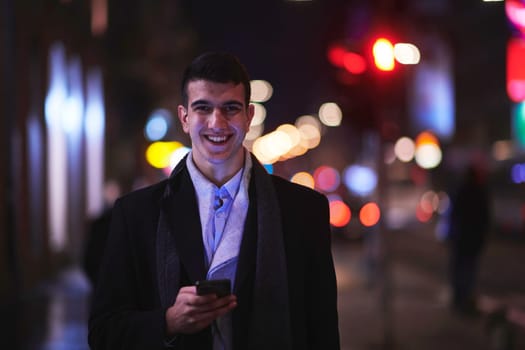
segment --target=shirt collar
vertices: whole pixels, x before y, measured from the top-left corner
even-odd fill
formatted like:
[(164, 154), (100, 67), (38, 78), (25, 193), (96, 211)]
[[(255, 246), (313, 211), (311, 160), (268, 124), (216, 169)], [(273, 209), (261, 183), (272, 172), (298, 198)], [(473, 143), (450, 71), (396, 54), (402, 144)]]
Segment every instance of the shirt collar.
[[(209, 199), (213, 198), (215, 192), (219, 190), (219, 187), (206, 178), (202, 172), (198, 169), (193, 160), (192, 156), (192, 152), (190, 149), (186, 162), (191, 179), (192, 178), (197, 195), (198, 198), (204, 198)], [(234, 198), (236, 193), (237, 192), (241, 182), (243, 171), (250, 171), (252, 165), (249, 152), (245, 151), (245, 159), (244, 166), (229, 180), (222, 186), (227, 190), (231, 198)]]

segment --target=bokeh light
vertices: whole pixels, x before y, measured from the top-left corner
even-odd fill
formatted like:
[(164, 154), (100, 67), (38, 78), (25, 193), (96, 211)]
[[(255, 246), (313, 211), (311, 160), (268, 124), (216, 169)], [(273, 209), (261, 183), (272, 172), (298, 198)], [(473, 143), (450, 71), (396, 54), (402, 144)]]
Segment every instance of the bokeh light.
[(514, 164), (511, 169), (511, 176), (512, 182), (516, 184), (525, 183), (525, 164), (517, 163), (519, 164)]
[(440, 148), (438, 139), (431, 132), (427, 131), (422, 131), (417, 137), (415, 143), (416, 144), (415, 157), (416, 163), (421, 167), (425, 169), (429, 169), (437, 167), (441, 163), (442, 157), (442, 153)]
[(415, 140), (416, 148), (421, 146), (425, 144), (434, 144), (438, 145), (439, 143), (438, 139), (437, 138), (434, 134), (429, 131), (424, 131), (420, 133), (419, 133)]
[(507, 94), (512, 101), (518, 103), (523, 103), (525, 100), (525, 67), (523, 63), (525, 60), (525, 2), (522, 0), (505, 0), (505, 8), (506, 16), (511, 25), (511, 36), (507, 41), (506, 64), (506, 76)]
[(425, 223), (429, 221), (432, 217), (433, 213), (431, 212), (427, 212), (421, 205), (421, 203), (419, 203), (416, 208), (416, 214), (415, 212), (416, 217), (420, 222)]
[(327, 52), (327, 57), (329, 62), (333, 65), (337, 67), (342, 68), (344, 65), (344, 56), (346, 52), (345, 48), (337, 44), (332, 44), (329, 48)]
[(309, 149), (313, 149), (319, 145), (321, 138), (320, 130), (311, 124), (303, 124), (298, 127), (301, 137), (301, 145)]
[(334, 191), (339, 187), (340, 183), (340, 176), (338, 171), (334, 168), (329, 166), (324, 165), (319, 167), (315, 170), (313, 175), (315, 182), (315, 186), (320, 190), (326, 192), (330, 192)]
[(373, 192), (377, 185), (377, 176), (376, 172), (372, 169), (368, 167), (361, 165), (349, 165), (344, 171), (343, 176), (343, 180), (346, 187), (352, 192), (361, 196), (365, 196)]
[(423, 193), (420, 200), (420, 204), (423, 210), (427, 212), (432, 213), (438, 210), (440, 199), (439, 201), (439, 197), (437, 193), (431, 190), (430, 190)]
[(415, 152), (415, 144), (413, 140), (408, 137), (400, 137), (396, 142), (394, 147), (394, 151), (396, 156), (400, 161), (405, 162), (410, 162), (414, 158)]
[(318, 118), (315, 117), (311, 115), (302, 115), (296, 119), (295, 124), (296, 127), (299, 128), (304, 125), (310, 125), (314, 127), (320, 131), (321, 129), (321, 123)]
[(370, 227), (376, 225), (379, 221), (381, 215), (380, 212), (379, 206), (374, 202), (369, 202), (364, 205), (361, 209), (359, 213), (359, 217), (361, 222), (363, 226)]
[(302, 138), (300, 142), (300, 143), (296, 145), (292, 148), (289, 151), (286, 155), (289, 158), (297, 157), (302, 155), (306, 153), (308, 150), (308, 149), (304, 144), (303, 146)]
[(420, 52), (418, 48), (414, 44), (408, 43), (396, 43), (394, 46), (394, 54), (395, 58), (398, 62), (402, 64), (409, 65), (418, 64), (420, 61)]
[(273, 164), (263, 164), (264, 167), (269, 174), (273, 174), (274, 170)]
[[(512, 108), (511, 115), (512, 113), (512, 130), (513, 138), (516, 142), (522, 149), (525, 148), (525, 101), (515, 104)], [(525, 98), (525, 71), (524, 73), (523, 87), (524, 91), (524, 100)]]
[(377, 68), (382, 71), (391, 71), (394, 69), (395, 65), (394, 48), (391, 42), (387, 39), (383, 38), (378, 38), (375, 42), (372, 49), (373, 53), (374, 61)]
[(330, 211), (330, 222), (332, 226), (338, 227), (342, 227), (346, 226), (349, 222), (351, 218), (351, 212), (349, 207), (343, 201), (339, 200), (333, 200), (335, 201), (330, 201), (329, 205)]
[(502, 161), (506, 160), (511, 158), (513, 154), (513, 149), (512, 142), (507, 140), (502, 140), (498, 141), (495, 141), (492, 146), (492, 155), (495, 160)]
[(331, 102), (326, 103), (322, 104), (319, 110), (319, 118), (322, 123), (327, 126), (335, 127), (340, 125), (342, 120), (342, 112), (339, 106), (335, 103)]
[(267, 115), (266, 108), (262, 105), (258, 103), (253, 103), (254, 109), (254, 115), (253, 117), (250, 125), (253, 126), (261, 125), (265, 120)]
[(436, 145), (430, 144), (426, 144), (417, 148), (415, 155), (416, 163), (420, 166), (425, 169), (429, 169), (437, 167), (441, 162), (442, 158), (442, 154), (441, 149)]
[(245, 137), (245, 141), (253, 141), (262, 135), (264, 128), (263, 124), (258, 124), (260, 125), (251, 125), (248, 132)]
[(269, 134), (271, 139), (269, 143), (271, 146), (273, 151), (275, 155), (281, 156), (287, 153), (291, 149), (293, 145), (291, 137), (285, 131), (277, 129), (273, 132)]
[(173, 116), (168, 110), (164, 109), (157, 109), (152, 112), (147, 121), (145, 126), (144, 133), (147, 140), (152, 141), (157, 141), (163, 139), (166, 135), (171, 124)]
[(392, 164), (394, 163), (396, 159), (395, 148), (394, 144), (387, 142), (384, 146), (384, 160), (385, 164)]
[(259, 102), (259, 103), (268, 101), (272, 97), (273, 93), (273, 89), (272, 85), (268, 82), (264, 80), (253, 80), (250, 82), (251, 90), (251, 96), (250, 100), (254, 102)]
[(169, 176), (173, 170), (191, 149), (187, 147), (183, 146), (181, 146), (172, 151), (169, 157), (169, 165), (165, 167), (162, 169), (165, 175)]
[(162, 169), (170, 166), (172, 153), (177, 149), (184, 146), (180, 142), (174, 141), (170, 142), (166, 142), (156, 141), (148, 146), (146, 150), (146, 159), (148, 163), (152, 166), (156, 168)]
[(525, 5), (523, 1), (517, 0), (505, 0), (505, 10), (507, 17), (514, 26), (521, 32), (525, 35)]
[(346, 70), (351, 73), (356, 75), (361, 74), (365, 72), (367, 68), (367, 64), (365, 58), (357, 53), (349, 52), (345, 52), (343, 58), (343, 65)]
[(279, 160), (280, 152), (278, 146), (272, 144), (272, 134), (266, 134), (256, 139), (253, 144), (252, 151), (259, 161), (264, 164), (272, 164)]
[(299, 156), (305, 153), (310, 149), (317, 147), (320, 143), (321, 137), (320, 131), (321, 125), (318, 119), (308, 114), (297, 119), (295, 125), (289, 124), (282, 124), (274, 131), (262, 136), (263, 128), (263, 124), (251, 125), (244, 142), (244, 146), (248, 148), (258, 159), (262, 164), (272, 164), (280, 160), (284, 160)]
[(172, 151), (170, 157), (170, 162), (169, 167), (170, 171), (176, 167), (176, 166), (184, 157), (191, 149), (187, 147), (183, 146), (181, 146)]
[(294, 125), (290, 124), (282, 124), (275, 130), (277, 131), (284, 132), (288, 137), (290, 141), (290, 146), (288, 152), (294, 148), (296, 146), (300, 144), (301, 140), (301, 134), (297, 128)]
[(294, 174), (290, 180), (291, 182), (302, 185), (309, 188), (314, 189), (315, 185), (315, 182), (313, 177), (307, 172), (299, 172), (295, 174)]

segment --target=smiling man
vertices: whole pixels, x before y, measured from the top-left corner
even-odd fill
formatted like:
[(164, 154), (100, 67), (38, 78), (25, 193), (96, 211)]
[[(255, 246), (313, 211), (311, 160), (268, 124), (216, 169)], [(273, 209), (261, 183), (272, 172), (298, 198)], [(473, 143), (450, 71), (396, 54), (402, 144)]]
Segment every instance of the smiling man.
[(210, 180), (218, 186), (222, 185), (238, 171), (242, 168), (244, 161), (244, 150), (242, 144), (249, 129), (254, 112), (254, 107), (243, 97), (246, 93), (244, 84), (231, 82), (217, 82), (202, 80), (194, 80), (186, 83), (187, 94), (184, 105), (178, 106), (178, 114), (184, 131), (189, 134), (192, 141), (193, 160), (198, 168)]
[[(232, 54), (212, 52), (197, 57), (185, 71), (182, 83), (182, 103), (178, 108), (178, 115), (184, 131), (191, 137), (192, 150), (176, 167), (169, 178), (155, 185), (125, 195), (115, 203), (112, 225), (99, 281), (94, 294), (89, 324), (89, 344), (94, 349), (202, 349), (210, 350), (251, 349), (339, 349), (336, 281), (331, 252), (328, 200), (322, 194), (267, 173), (254, 156), (242, 145), (254, 113), (254, 107), (250, 103), (250, 79), (244, 67)], [(220, 289), (212, 289), (220, 283)]]

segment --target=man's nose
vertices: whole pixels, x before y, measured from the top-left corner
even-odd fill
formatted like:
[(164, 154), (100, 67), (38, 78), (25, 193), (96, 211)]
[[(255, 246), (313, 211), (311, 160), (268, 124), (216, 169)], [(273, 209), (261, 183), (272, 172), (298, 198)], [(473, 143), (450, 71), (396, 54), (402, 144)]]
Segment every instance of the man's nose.
[(222, 128), (226, 126), (227, 124), (227, 120), (226, 116), (220, 108), (214, 108), (213, 112), (211, 114), (209, 121), (209, 127), (214, 128)]

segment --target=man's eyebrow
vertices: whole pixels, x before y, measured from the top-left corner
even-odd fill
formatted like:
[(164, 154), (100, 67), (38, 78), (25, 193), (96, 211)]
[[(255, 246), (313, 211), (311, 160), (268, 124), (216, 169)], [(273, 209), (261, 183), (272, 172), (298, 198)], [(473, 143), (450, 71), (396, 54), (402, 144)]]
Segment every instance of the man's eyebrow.
[(190, 106), (192, 107), (198, 105), (211, 105), (211, 102), (207, 101), (208, 100), (204, 100), (200, 99), (202, 100), (197, 100), (193, 102), (192, 102)]
[[(226, 101), (221, 104), (223, 106), (230, 106), (234, 105), (236, 106), (243, 107), (244, 105), (245, 104), (241, 102), (236, 100), (228, 100), (230, 101)], [(201, 105), (213, 105), (210, 101), (204, 100), (200, 99), (202, 100), (197, 100), (191, 103), (190, 106), (193, 107)]]

